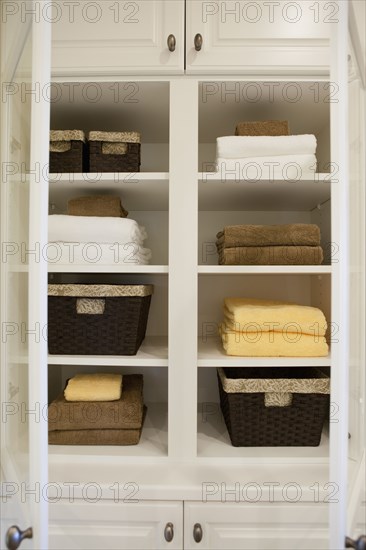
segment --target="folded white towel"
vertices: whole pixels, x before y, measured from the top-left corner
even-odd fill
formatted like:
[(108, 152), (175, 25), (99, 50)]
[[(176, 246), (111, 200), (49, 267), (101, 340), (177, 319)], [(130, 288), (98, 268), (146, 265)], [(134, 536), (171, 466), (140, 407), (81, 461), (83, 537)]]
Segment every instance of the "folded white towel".
[(217, 138), (217, 158), (224, 158), (229, 159), (237, 158), (278, 156), (315, 154), (317, 142), (314, 135), (307, 134), (303, 135), (277, 136), (226, 136)]
[(99, 243), (126, 243), (133, 242), (141, 246), (147, 237), (145, 229), (139, 226), (136, 221), (128, 218), (106, 217), (73, 216), (63, 215), (50, 215), (48, 218), (48, 242), (55, 242), (59, 241), (68, 242), (75, 242), (88, 243), (92, 242)]
[(51, 264), (74, 265), (114, 265), (118, 264), (131, 265), (147, 265), (151, 259), (151, 250), (140, 246), (133, 242), (125, 243), (113, 243), (115, 244), (106, 243), (80, 242), (76, 243), (58, 241), (60, 242), (50, 242), (45, 250), (44, 255), (45, 259)]
[(240, 159), (229, 159), (221, 158), (217, 159), (217, 170), (223, 179), (230, 177), (237, 179), (260, 180), (260, 179), (271, 180), (277, 179), (294, 180), (296, 181), (308, 177), (312, 178), (316, 170), (317, 162), (315, 155), (288, 155), (290, 156), (267, 157), (259, 157)]

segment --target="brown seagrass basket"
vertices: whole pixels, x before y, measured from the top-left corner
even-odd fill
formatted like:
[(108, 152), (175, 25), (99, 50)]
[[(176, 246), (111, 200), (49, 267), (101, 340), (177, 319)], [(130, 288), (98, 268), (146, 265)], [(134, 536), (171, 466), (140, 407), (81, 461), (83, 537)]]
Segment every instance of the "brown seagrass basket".
[(48, 346), (50, 354), (71, 355), (135, 355), (144, 339), (146, 330), (153, 286), (149, 285), (116, 285), (52, 284), (48, 287)]
[(230, 437), (233, 446), (319, 446), (324, 422), (328, 415), (329, 405), (330, 377), (315, 367), (288, 367), (278, 368), (264, 367), (250, 368), (218, 368), (218, 379), (221, 408)]
[(83, 131), (79, 130), (50, 130), (49, 173), (75, 173), (85, 172), (88, 170), (87, 161), (87, 146), (85, 140), (85, 135)]
[(103, 132), (93, 131), (89, 133), (89, 163), (91, 172), (139, 172), (141, 162), (140, 158), (141, 146), (141, 138), (139, 133), (135, 132)]

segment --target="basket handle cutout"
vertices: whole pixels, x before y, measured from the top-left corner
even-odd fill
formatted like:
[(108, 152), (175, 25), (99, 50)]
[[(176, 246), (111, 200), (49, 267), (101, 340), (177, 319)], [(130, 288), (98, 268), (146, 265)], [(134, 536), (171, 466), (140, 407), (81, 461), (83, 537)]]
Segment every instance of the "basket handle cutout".
[(77, 314), (99, 315), (103, 315), (105, 311), (105, 299), (95, 298), (77, 298), (76, 303), (76, 310)]
[(288, 407), (292, 405), (293, 398), (293, 394), (289, 392), (266, 392), (264, 397), (265, 407)]

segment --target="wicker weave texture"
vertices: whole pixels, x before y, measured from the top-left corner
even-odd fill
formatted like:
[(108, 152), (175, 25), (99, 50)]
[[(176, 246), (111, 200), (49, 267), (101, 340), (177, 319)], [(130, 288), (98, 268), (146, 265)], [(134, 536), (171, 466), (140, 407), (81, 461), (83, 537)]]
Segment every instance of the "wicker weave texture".
[(49, 157), (49, 169), (50, 173), (75, 173), (84, 172), (88, 171), (87, 148), (86, 144), (81, 141), (76, 141), (72, 140), (70, 150), (63, 152), (50, 152)]
[(105, 297), (105, 309), (103, 315), (87, 314), (81, 315), (77, 313), (77, 297), (48, 296), (48, 314), (49, 318), (48, 331), (48, 345), (50, 354), (85, 355), (135, 355), (145, 337), (151, 296), (141, 297)]
[[(265, 407), (265, 393), (226, 393), (223, 389), (219, 374), (218, 379), (221, 409), (230, 437), (232, 446), (319, 446), (323, 425), (329, 411), (329, 395), (323, 394), (293, 394), (292, 405), (285, 407)], [(239, 368), (238, 371), (246, 371)]]
[(103, 154), (102, 148), (103, 142), (101, 141), (89, 141), (89, 152), (90, 172), (140, 172), (140, 155), (141, 147), (140, 143), (126, 143), (127, 151), (125, 154)]

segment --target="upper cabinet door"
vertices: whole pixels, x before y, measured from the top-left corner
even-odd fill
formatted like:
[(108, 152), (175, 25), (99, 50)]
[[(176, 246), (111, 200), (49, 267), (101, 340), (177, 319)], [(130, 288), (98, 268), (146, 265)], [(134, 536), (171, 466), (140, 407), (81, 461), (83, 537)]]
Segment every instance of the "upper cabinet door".
[(131, 74), (179, 74), (184, 72), (184, 0), (104, 0), (100, 2), (91, 2), (84, 0), (77, 2), (66, 2), (58, 0), (45, 5), (46, 15), (52, 22), (53, 34), (52, 72), (54, 76), (112, 75)]
[(1, 275), (1, 367), (0, 371), (2, 420), (1, 433), (1, 462), (5, 480), (2, 486), (2, 500), (10, 498), (11, 512), (8, 516), (9, 522), (2, 522), (2, 542), (8, 535), (7, 548), (15, 548), (20, 533), (14, 528), (9, 532), (9, 528), (15, 523), (26, 539), (22, 544), (22, 548), (37, 549), (48, 547), (48, 532), (47, 475), (48, 470), (47, 439), (47, 264), (43, 255), (47, 241), (49, 117), (49, 101), (46, 100), (50, 82), (51, 28), (39, 12), (41, 3), (35, 0), (1, 2), (2, 16), (0, 24), (1, 48), (1, 161), (1, 240), (2, 248)]
[(227, 0), (222, 2), (201, 0), (187, 0), (187, 21), (186, 44), (187, 72), (192, 74), (196, 73), (251, 74), (288, 74), (292, 72), (312, 75), (329, 73), (330, 57), (329, 40), (332, 24), (338, 22), (339, 7), (336, 2), (300, 0), (296, 2), (281, 1), (271, 2), (260, 0), (255, 2)]

